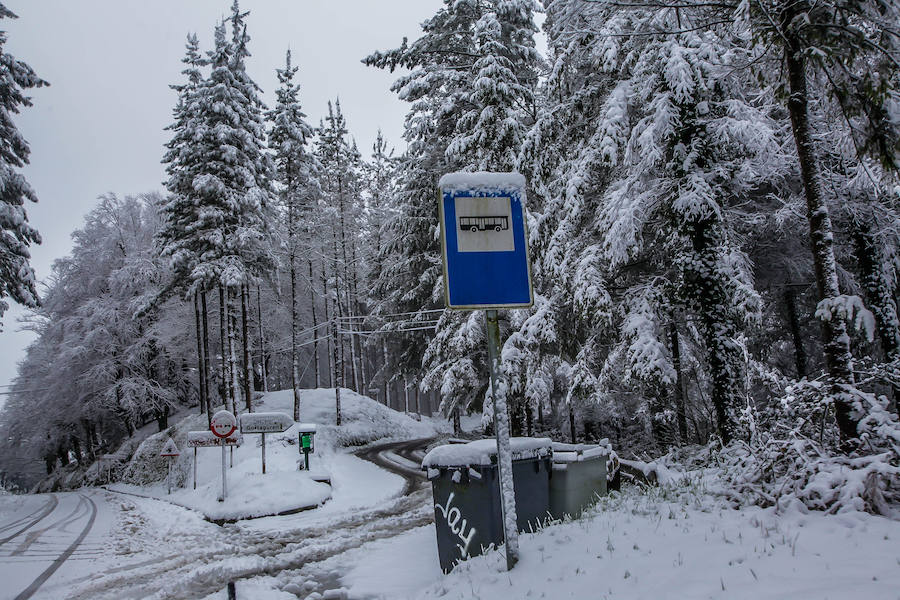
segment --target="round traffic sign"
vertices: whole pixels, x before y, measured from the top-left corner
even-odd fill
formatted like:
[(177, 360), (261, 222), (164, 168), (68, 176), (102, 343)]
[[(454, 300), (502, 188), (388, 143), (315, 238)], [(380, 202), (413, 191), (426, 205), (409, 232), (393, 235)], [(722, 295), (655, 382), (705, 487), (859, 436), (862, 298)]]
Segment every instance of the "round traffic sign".
[(210, 423), (210, 429), (213, 434), (220, 438), (226, 438), (236, 431), (237, 427), (237, 423), (234, 415), (228, 411), (224, 410), (220, 410), (212, 416)]

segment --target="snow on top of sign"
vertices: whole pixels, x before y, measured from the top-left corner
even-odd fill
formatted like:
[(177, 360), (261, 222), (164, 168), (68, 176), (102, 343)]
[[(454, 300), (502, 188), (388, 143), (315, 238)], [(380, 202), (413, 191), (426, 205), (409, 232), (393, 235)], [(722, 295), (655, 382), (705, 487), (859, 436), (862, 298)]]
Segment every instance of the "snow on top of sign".
[(178, 456), (180, 453), (175, 442), (172, 438), (169, 438), (160, 453), (160, 456)]
[(311, 423), (298, 423), (297, 427), (299, 431), (304, 433), (311, 432), (315, 433), (317, 429), (317, 424)]
[(523, 175), (513, 172), (455, 172), (443, 175), (439, 181), (439, 188), (444, 189), (500, 188), (516, 187), (524, 189), (526, 181)]
[[(493, 463), (492, 459), (497, 453), (496, 439), (489, 438), (462, 444), (450, 444), (434, 448), (425, 457), (422, 462), (422, 468), (437, 467), (447, 467), (477, 465), (489, 465)], [(513, 460), (525, 459), (550, 455), (552, 441), (548, 438), (514, 437), (509, 439)]]

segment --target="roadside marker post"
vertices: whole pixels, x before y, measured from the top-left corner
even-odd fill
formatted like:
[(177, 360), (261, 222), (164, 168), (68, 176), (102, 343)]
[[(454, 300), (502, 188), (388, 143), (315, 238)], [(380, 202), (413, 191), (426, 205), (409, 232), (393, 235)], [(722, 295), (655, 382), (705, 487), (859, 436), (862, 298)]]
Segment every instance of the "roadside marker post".
[(439, 181), (439, 208), (445, 303), (448, 309), (465, 310), (485, 309), (485, 327), (489, 354), (491, 387), (494, 404), (494, 426), (497, 443), (501, 517), (503, 524), (507, 569), (511, 570), (518, 560), (518, 535), (510, 442), (509, 422), (505, 397), (498, 393), (500, 366), (500, 335), (497, 309), (529, 308), (534, 304), (527, 239), (525, 204), (525, 177), (517, 173), (474, 172), (445, 174)]
[(237, 422), (234, 415), (230, 412), (226, 410), (220, 410), (211, 418), (210, 425), (210, 431), (219, 439), (222, 450), (222, 462), (221, 466), (222, 474), (222, 486), (221, 495), (218, 501), (223, 502), (227, 496), (226, 463), (226, 444), (224, 440), (236, 431), (237, 427)]

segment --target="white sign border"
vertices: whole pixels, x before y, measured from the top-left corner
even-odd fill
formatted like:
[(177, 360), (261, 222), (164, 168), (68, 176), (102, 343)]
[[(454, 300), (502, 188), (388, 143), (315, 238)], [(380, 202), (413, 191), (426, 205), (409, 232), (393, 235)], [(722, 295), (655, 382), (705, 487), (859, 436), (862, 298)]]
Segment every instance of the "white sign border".
[(501, 187), (502, 191), (516, 191), (522, 208), (524, 240), (529, 298), (529, 303), (495, 304), (453, 305), (450, 300), (447, 263), (447, 240), (444, 207), (444, 199), (445, 189), (439, 186), (437, 191), (439, 215), (439, 222), (441, 245), (444, 297), (446, 309), (455, 310), (526, 309), (533, 307), (534, 303), (534, 294), (532, 278), (532, 267), (531, 263), (527, 214), (525, 204), (525, 189), (508, 184)]

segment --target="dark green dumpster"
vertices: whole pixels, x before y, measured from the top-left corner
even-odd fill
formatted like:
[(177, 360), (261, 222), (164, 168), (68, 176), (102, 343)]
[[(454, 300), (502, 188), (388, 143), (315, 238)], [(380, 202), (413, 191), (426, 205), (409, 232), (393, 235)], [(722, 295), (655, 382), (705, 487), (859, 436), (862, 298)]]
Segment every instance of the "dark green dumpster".
[(610, 456), (610, 449), (604, 445), (571, 444), (553, 443), (553, 457), (550, 481), (550, 513), (554, 518), (561, 519), (567, 515), (574, 518), (580, 516), (584, 509), (595, 503), (600, 496), (607, 494), (607, 461)]
[[(449, 572), (458, 561), (482, 554), (487, 547), (501, 544), (504, 537), (500, 503), (496, 442), (493, 438), (462, 444), (452, 444), (434, 448), (424, 459), (422, 465), (432, 483), (435, 508), (435, 524), (440, 565), (444, 572)], [(511, 438), (517, 524), (520, 531), (529, 531), (547, 517), (549, 508), (549, 479), (551, 464), (551, 441), (546, 438)]]

